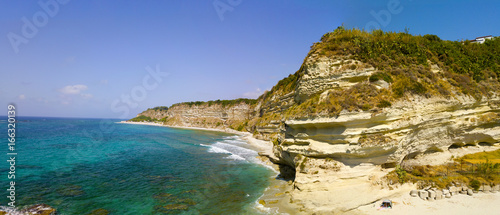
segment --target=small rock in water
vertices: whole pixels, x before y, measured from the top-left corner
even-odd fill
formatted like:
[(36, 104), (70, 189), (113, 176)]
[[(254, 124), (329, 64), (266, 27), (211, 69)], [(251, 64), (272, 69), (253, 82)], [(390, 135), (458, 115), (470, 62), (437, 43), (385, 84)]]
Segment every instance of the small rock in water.
[(108, 215), (109, 213), (109, 211), (105, 209), (101, 208), (97, 209), (96, 209), (90, 212), (88, 215)]
[(28, 214), (47, 215), (55, 215), (57, 210), (48, 205), (44, 204), (38, 204), (29, 207), (21, 211), (23, 213)]

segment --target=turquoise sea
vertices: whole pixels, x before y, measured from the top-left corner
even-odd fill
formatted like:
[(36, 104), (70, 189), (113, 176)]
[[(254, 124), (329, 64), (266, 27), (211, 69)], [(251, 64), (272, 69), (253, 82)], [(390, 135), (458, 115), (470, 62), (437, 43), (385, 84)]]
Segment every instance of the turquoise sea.
[[(255, 208), (257, 200), (269, 184), (269, 179), (276, 175), (273, 171), (260, 164), (256, 158), (257, 154), (246, 142), (231, 134), (207, 131), (179, 129), (143, 125), (117, 124), (118, 120), (18, 117), (16, 127), (16, 197), (16, 205), (20, 207), (40, 203), (44, 203), (56, 208), (60, 214), (85, 214), (105, 210), (112, 214), (259, 214)], [(0, 165), (1, 198), (0, 205), (5, 206), (11, 200), (7, 198), (9, 163), (4, 161)], [(3, 117), (0, 126), (6, 131), (1, 131), (0, 152), (6, 161), (8, 158), (7, 123)]]

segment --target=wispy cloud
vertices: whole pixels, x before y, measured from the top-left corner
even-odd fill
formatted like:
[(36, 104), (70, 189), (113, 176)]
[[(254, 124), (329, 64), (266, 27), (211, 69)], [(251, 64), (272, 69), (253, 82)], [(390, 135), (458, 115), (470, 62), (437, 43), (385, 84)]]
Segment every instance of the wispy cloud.
[(243, 96), (249, 98), (255, 99), (259, 97), (259, 96), (263, 94), (263, 91), (259, 88), (258, 87), (255, 91), (249, 92), (244, 93)]
[(85, 85), (81, 84), (76, 84), (78, 85), (68, 85), (58, 90), (61, 94), (60, 96), (61, 100), (61, 104), (67, 105), (71, 104), (74, 100), (78, 101), (78, 96), (82, 99), (88, 99), (93, 98), (93, 95), (88, 93), (83, 93), (89, 88)]
[(75, 95), (79, 94), (83, 91), (87, 90), (89, 88), (85, 85), (78, 84), (80, 85), (69, 85), (64, 87), (60, 89), (59, 88), (59, 93), (60, 92), (66, 95)]

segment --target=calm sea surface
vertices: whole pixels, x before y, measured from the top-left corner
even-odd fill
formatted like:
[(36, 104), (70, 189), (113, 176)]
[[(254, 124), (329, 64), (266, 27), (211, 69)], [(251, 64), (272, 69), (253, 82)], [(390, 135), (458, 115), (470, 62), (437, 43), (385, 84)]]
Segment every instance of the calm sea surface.
[[(116, 124), (118, 120), (17, 117), (16, 132), (16, 203), (18, 207), (39, 203), (43, 203), (53, 206), (62, 214), (88, 214), (95, 210), (106, 210), (112, 214), (256, 214), (255, 203), (264, 190), (275, 173), (260, 164), (256, 158), (257, 154), (247, 143), (232, 135), (215, 132), (177, 129), (142, 125)], [(11, 180), (7, 178), (10, 165), (6, 160), (8, 159), (7, 123), (3, 117), (0, 126), (4, 131), (0, 130), (0, 152), (5, 161), (0, 163), (0, 188), (1, 192), (0, 205), (6, 206), (8, 202), (8, 184)]]

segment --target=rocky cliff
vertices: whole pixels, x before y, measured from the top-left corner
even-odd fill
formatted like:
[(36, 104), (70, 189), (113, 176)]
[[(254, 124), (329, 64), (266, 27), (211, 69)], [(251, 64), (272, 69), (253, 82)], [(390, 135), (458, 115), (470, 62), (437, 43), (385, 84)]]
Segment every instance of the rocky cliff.
[[(413, 36), (403, 33), (366, 32), (340, 28), (335, 31), (325, 34), (319, 43), (314, 44), (299, 70), (283, 80), (252, 103), (239, 102), (227, 106), (205, 103), (176, 105), (161, 113), (148, 111), (140, 114), (159, 119), (166, 117), (165, 125), (173, 125), (217, 128), (228, 127), (251, 132), (258, 138), (274, 142), (274, 155), (280, 160), (274, 161), (282, 165), (282, 174), (293, 179), (296, 192), (292, 199), (300, 204), (322, 207), (315, 199), (331, 199), (327, 187), (335, 183), (367, 181), (376, 183), (376, 179), (383, 176), (384, 170), (373, 171), (378, 168), (390, 168), (400, 165), (442, 164), (455, 156), (480, 151), (497, 149), (500, 141), (500, 85), (498, 79), (500, 72), (500, 40), (494, 39), (484, 45), (444, 41), (433, 35)], [(345, 199), (337, 207), (355, 208), (358, 204), (351, 205)], [(370, 190), (365, 187), (345, 187), (351, 189)], [(366, 198), (366, 202), (372, 201), (377, 195), (372, 198)], [(325, 203), (331, 205), (333, 200)]]
[(168, 108), (155, 108), (149, 109), (139, 114), (133, 119), (139, 119), (142, 115), (155, 121), (159, 121), (166, 125), (173, 126), (211, 128), (231, 128), (243, 131), (251, 118), (254, 118), (257, 110), (255, 104), (255, 100), (245, 99), (238, 100), (213, 101), (205, 102), (190, 102), (175, 104)]

